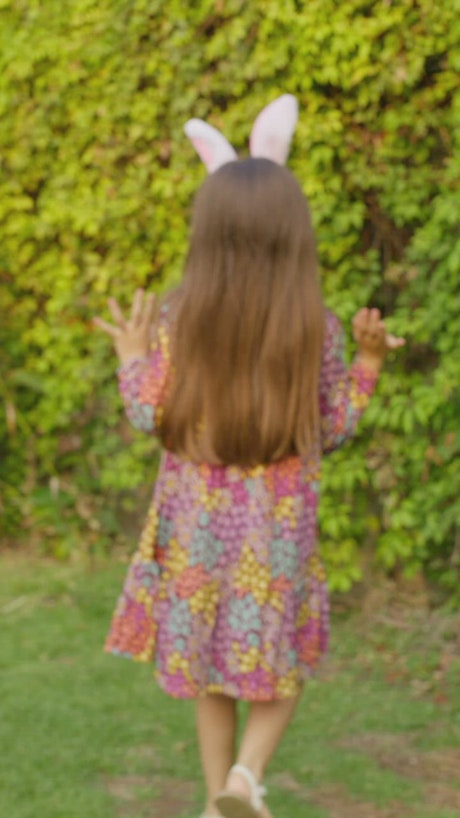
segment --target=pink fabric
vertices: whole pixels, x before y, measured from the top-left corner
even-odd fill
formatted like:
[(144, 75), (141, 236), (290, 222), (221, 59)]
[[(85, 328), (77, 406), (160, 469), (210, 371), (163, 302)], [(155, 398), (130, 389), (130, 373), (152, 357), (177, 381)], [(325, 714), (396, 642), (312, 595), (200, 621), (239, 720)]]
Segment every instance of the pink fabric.
[[(295, 696), (328, 647), (329, 607), (325, 572), (317, 550), (317, 510), (321, 452), (320, 447), (306, 460), (294, 456), (275, 464), (252, 468), (196, 464), (164, 451), (147, 519), (114, 615), (106, 646), (107, 651), (154, 663), (159, 684), (173, 697), (190, 698), (213, 692), (248, 700), (268, 700)], [(343, 358), (343, 332), (337, 317), (328, 312), (320, 386), (321, 450), (330, 452), (351, 436), (374, 388), (377, 377), (357, 361), (347, 370)], [(161, 402), (166, 388), (169, 365), (169, 336), (167, 316), (163, 317), (157, 342), (148, 359), (135, 361), (120, 370), (120, 388), (130, 420), (138, 427), (153, 433), (161, 421)]]

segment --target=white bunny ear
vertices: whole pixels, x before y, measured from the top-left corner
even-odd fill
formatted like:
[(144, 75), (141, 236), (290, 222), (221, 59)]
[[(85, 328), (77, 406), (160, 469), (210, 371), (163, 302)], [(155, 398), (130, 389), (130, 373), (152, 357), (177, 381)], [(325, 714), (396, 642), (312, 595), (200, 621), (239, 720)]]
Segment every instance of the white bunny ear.
[(237, 159), (237, 155), (234, 149), (224, 136), (216, 129), (201, 119), (194, 118), (187, 121), (184, 127), (184, 131), (194, 146), (198, 154), (205, 165), (210, 174), (226, 163)]
[(298, 118), (298, 104), (296, 99), (293, 95), (285, 94), (275, 100), (263, 109), (256, 119), (250, 136), (250, 153), (252, 157), (261, 157), (269, 159), (284, 166), (288, 155), (291, 141)]

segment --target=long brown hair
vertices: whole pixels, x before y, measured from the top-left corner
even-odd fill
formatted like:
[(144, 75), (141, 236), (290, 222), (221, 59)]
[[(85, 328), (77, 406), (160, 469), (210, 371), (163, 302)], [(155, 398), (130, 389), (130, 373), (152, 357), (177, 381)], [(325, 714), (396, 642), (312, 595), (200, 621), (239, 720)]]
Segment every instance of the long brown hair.
[(318, 388), (324, 325), (324, 310), (318, 281), (314, 235), (307, 202), (296, 179), (288, 170), (268, 160), (251, 158), (226, 164), (206, 180), (195, 197), (190, 244), (182, 283), (175, 295), (172, 347), (173, 373), (162, 424), (162, 439), (167, 448), (197, 461), (248, 466), (272, 462), (294, 453), (305, 455), (311, 450), (319, 423)]

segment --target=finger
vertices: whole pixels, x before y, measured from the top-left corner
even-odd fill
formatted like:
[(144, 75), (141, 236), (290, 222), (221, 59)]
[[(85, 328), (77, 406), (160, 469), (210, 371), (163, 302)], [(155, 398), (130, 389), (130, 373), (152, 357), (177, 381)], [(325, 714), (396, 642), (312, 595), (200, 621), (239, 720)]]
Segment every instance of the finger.
[(144, 313), (142, 321), (143, 325), (147, 327), (152, 323), (155, 304), (155, 296), (153, 293), (149, 293), (146, 298), (144, 309)]
[(362, 321), (365, 319), (367, 312), (367, 308), (360, 308), (354, 316), (353, 319), (353, 323), (358, 322), (358, 323)]
[(143, 289), (139, 288), (135, 291), (131, 312), (131, 321), (133, 324), (137, 324), (141, 321), (142, 317), (142, 310), (144, 293)]
[(117, 338), (119, 334), (119, 329), (108, 323), (99, 317), (93, 317), (93, 323), (98, 327), (108, 334), (115, 338)]
[(108, 298), (108, 306), (111, 314), (114, 320), (120, 327), (124, 327), (126, 322), (123, 314), (117, 300), (114, 298)]
[(352, 325), (355, 332), (361, 332), (366, 325), (367, 315), (367, 308), (361, 308), (355, 315), (352, 320)]
[(374, 332), (373, 325), (371, 321), (371, 310), (368, 308), (361, 308), (357, 314), (354, 327), (357, 341), (358, 340), (368, 339)]
[(377, 329), (381, 318), (380, 310), (373, 308), (368, 311), (367, 320), (367, 330), (373, 334)]
[(395, 349), (405, 345), (406, 342), (404, 338), (395, 336), (391, 334), (387, 334), (385, 339), (387, 348), (391, 349)]

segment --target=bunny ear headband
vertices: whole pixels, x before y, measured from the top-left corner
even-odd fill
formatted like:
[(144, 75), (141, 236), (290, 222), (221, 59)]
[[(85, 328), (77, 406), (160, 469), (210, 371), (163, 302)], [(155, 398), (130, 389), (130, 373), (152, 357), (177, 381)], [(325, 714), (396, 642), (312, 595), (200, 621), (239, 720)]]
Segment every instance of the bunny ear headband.
[[(298, 106), (296, 98), (288, 93), (279, 97), (263, 109), (256, 119), (250, 137), (250, 157), (261, 157), (269, 159), (281, 165), (285, 164), (288, 155), (290, 144), (298, 116)], [(238, 158), (233, 147), (219, 131), (202, 120), (193, 118), (189, 120), (184, 127), (185, 132), (209, 172), (212, 173), (225, 164)]]

